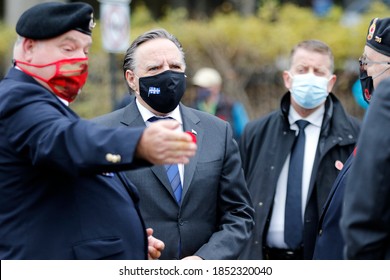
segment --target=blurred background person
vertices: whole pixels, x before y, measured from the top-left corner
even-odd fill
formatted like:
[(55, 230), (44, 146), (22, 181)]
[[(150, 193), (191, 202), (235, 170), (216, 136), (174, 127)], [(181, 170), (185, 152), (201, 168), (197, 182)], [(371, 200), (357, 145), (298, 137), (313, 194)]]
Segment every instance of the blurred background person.
[(225, 94), (221, 93), (222, 87), (222, 78), (218, 71), (212, 68), (205, 67), (198, 70), (195, 74), (192, 80), (193, 83), (196, 87), (196, 96), (192, 107), (202, 111), (207, 112), (229, 122), (233, 129), (234, 138), (237, 139), (240, 137), (245, 126), (248, 121), (248, 116), (243, 104), (226, 96)]
[(114, 107), (113, 110), (114, 111), (125, 107), (129, 104), (134, 101), (135, 98), (133, 94), (129, 93), (125, 93), (121, 99), (117, 102), (116, 102)]

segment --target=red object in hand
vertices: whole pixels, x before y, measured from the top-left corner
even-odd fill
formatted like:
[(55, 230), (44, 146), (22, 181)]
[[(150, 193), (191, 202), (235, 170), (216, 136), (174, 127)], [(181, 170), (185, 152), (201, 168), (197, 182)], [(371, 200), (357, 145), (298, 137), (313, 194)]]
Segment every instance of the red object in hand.
[(189, 131), (184, 132), (188, 134), (192, 137), (192, 142), (196, 144), (197, 142), (196, 135), (193, 133)]

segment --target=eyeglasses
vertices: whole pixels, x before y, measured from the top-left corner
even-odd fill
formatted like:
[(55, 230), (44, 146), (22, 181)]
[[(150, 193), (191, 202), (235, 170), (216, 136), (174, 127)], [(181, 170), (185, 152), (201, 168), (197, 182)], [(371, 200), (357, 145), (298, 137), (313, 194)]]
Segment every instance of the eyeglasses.
[(378, 61), (374, 61), (366, 60), (368, 59), (364, 57), (360, 57), (359, 60), (359, 64), (361, 69), (365, 70), (365, 66), (369, 65), (370, 64), (379, 64), (390, 65), (390, 62), (388, 61), (384, 61), (380, 62)]

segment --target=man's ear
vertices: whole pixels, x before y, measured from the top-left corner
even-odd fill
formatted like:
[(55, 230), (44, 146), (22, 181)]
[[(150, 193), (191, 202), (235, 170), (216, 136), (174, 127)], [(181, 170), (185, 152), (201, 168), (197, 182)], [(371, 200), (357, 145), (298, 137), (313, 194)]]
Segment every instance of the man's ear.
[(133, 71), (129, 70), (126, 70), (125, 75), (126, 81), (128, 85), (132, 90), (136, 92), (137, 90), (136, 77)]
[(22, 40), (23, 57), (24, 61), (29, 62), (31, 62), (33, 58), (34, 51), (37, 44), (37, 41), (32, 39), (24, 38)]
[(292, 85), (292, 80), (293, 80), (289, 72), (290, 71), (283, 71), (283, 79), (285, 87), (289, 90), (291, 89)]
[(337, 78), (337, 76), (333, 74), (328, 83), (328, 87), (327, 89), (329, 93), (331, 92), (336, 82)]

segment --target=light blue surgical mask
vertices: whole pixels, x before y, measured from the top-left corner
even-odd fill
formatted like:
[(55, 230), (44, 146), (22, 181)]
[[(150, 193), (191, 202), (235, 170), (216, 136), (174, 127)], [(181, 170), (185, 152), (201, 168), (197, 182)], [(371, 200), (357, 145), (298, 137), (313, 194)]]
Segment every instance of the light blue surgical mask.
[(323, 103), (326, 99), (329, 93), (327, 89), (329, 80), (328, 78), (322, 77), (317, 76), (311, 73), (301, 74), (293, 76), (290, 74), (293, 80), (291, 89), (290, 90), (292, 97), (296, 102), (300, 106), (306, 109), (311, 109), (315, 108)]

